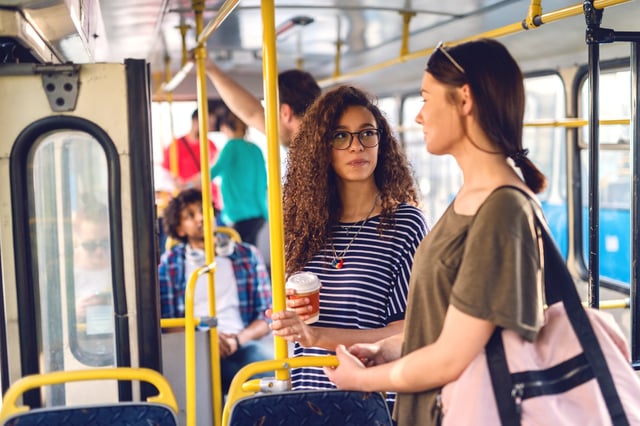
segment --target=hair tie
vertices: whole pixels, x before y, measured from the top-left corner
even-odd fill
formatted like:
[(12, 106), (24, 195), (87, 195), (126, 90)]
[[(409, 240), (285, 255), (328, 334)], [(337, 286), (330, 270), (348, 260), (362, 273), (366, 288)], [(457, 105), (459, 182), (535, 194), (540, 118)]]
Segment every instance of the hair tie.
[(523, 150), (519, 150), (509, 156), (514, 160), (515, 166), (520, 168), (524, 163), (527, 158), (528, 153), (528, 149), (521, 149)]

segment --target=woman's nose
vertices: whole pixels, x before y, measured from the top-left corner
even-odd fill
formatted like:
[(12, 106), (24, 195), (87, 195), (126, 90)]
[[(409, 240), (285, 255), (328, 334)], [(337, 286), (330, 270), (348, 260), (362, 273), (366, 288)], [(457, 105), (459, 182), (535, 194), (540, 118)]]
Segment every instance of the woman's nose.
[(364, 151), (365, 147), (364, 146), (360, 140), (359, 135), (352, 135), (352, 142), (350, 148), (349, 146), (350, 151)]

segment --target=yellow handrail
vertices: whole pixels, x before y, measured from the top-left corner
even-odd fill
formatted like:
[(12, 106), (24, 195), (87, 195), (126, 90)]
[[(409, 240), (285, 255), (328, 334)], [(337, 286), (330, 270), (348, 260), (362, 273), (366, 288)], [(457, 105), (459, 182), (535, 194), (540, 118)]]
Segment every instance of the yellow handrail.
[[(207, 264), (206, 270), (207, 274), (209, 306), (209, 317), (216, 318), (216, 311), (214, 273), (215, 242), (213, 236), (213, 225), (214, 215), (211, 197), (211, 186), (209, 160), (208, 123), (209, 119), (207, 90), (206, 61), (206, 45), (203, 40), (195, 49), (195, 56), (198, 110), (199, 114), (199, 122), (201, 174), (205, 260)], [(212, 392), (212, 403), (215, 426), (219, 425), (222, 410), (221, 399), (220, 364), (217, 327), (211, 327), (209, 339)], [(187, 400), (187, 426), (195, 426), (196, 405), (195, 370), (195, 327), (186, 327), (185, 334), (187, 348), (193, 351), (193, 356), (187, 360), (187, 367), (190, 359), (194, 364), (189, 367), (187, 380), (193, 380), (186, 390)], [(195, 14), (196, 34), (202, 34), (203, 25), (204, 1), (193, 0), (193, 7)], [(185, 296), (185, 310), (191, 309), (191, 315), (193, 315), (193, 301), (188, 302)], [(190, 284), (193, 279), (193, 290), (195, 290), (195, 281), (192, 274)]]
[[(186, 387), (185, 391), (186, 401), (186, 425), (195, 426), (196, 422), (196, 368), (195, 333), (198, 322), (194, 316), (194, 296), (198, 279), (203, 275), (207, 274), (209, 278), (209, 294), (210, 310), (214, 310), (210, 317), (215, 317), (215, 294), (213, 286), (213, 276), (216, 267), (215, 262), (196, 269), (189, 278), (185, 291), (185, 316), (184, 320), (185, 332), (185, 373)], [(222, 408), (220, 398), (221, 391), (220, 376), (220, 359), (217, 327), (209, 327), (210, 351), (210, 365), (211, 371), (214, 424), (219, 425)]]
[[(278, 128), (278, 76), (276, 42), (276, 33), (274, 5), (274, 0), (263, 0), (261, 4), (261, 8), (263, 28), (263, 75), (265, 99), (265, 117), (267, 142), (268, 192), (269, 221), (273, 310), (277, 312), (285, 309), (284, 274), (284, 243), (280, 159), (280, 152)], [(274, 345), (275, 358), (285, 358), (288, 354), (288, 345), (284, 339), (275, 336)], [(287, 372), (277, 371), (275, 376), (282, 381), (288, 379)]]
[[(319, 86), (324, 87), (343, 82), (352, 78), (371, 73), (412, 60), (421, 58), (430, 55), (433, 51), (434, 47), (404, 54), (401, 52), (397, 57), (347, 73), (341, 73), (337, 69), (332, 77), (318, 81)], [(460, 39), (446, 43), (450, 46), (481, 38), (497, 38), (526, 30), (521, 21), (515, 23)], [(542, 24), (551, 22), (573, 16), (583, 13), (583, 3), (578, 4), (540, 15), (540, 21)], [(630, 1), (632, 0), (597, 0), (593, 2), (596, 9), (601, 9)], [(539, 27), (528, 28), (528, 30)]]
[(169, 382), (157, 371), (146, 368), (122, 367), (114, 368), (105, 368), (69, 371), (60, 371), (29, 375), (21, 378), (12, 384), (6, 392), (3, 398), (0, 414), (0, 422), (15, 414), (29, 411), (30, 407), (25, 405), (17, 406), (16, 401), (27, 391), (44, 386), (53, 385), (70, 382), (100, 380), (123, 380), (147, 382), (156, 387), (158, 394), (147, 398), (148, 402), (160, 403), (169, 406), (176, 414), (179, 408)]
[(239, 399), (261, 390), (259, 384), (260, 380), (256, 380), (248, 381), (248, 379), (256, 374), (271, 371), (275, 371), (277, 376), (278, 371), (284, 371), (288, 377), (288, 370), (292, 368), (309, 367), (321, 367), (326, 366), (330, 367), (338, 365), (337, 357), (333, 356), (301, 356), (292, 358), (285, 358), (255, 362), (248, 365), (239, 370), (234, 377), (229, 388), (229, 392), (223, 413), (222, 424), (226, 426), (229, 421), (230, 409), (235, 403)]
[[(577, 128), (589, 125), (588, 120), (577, 118), (564, 118), (560, 119), (538, 120), (523, 123), (524, 127), (556, 127)], [(631, 120), (622, 118), (620, 119), (605, 119), (599, 120), (599, 125), (629, 125)], [(415, 125), (403, 126), (396, 126), (395, 129), (398, 132), (417, 131), (421, 131), (421, 126)]]
[[(566, 119), (550, 120), (538, 120), (524, 123), (524, 127), (560, 127), (575, 128), (587, 126), (589, 123), (587, 119), (571, 118), (564, 118)], [(630, 125), (630, 119), (604, 119), (599, 121), (599, 125)]]
[[(626, 299), (608, 300), (604, 301), (600, 301), (599, 305), (599, 309), (630, 309), (630, 298), (624, 298)], [(583, 302), (583, 306), (587, 307), (589, 306), (588, 302)]]
[(220, 7), (217, 12), (215, 17), (206, 25), (202, 31), (198, 31), (197, 46), (204, 45), (209, 36), (219, 27), (235, 8), (238, 4), (240, 0), (226, 0)]
[[(226, 0), (220, 7), (215, 17), (203, 28), (201, 20), (200, 25), (196, 24), (196, 34), (198, 34), (196, 49), (205, 47), (206, 41), (211, 34), (215, 31), (235, 8), (240, 0)], [(170, 92), (176, 89), (193, 68), (193, 62), (188, 61), (182, 64), (182, 68), (166, 83), (162, 85), (162, 90), (165, 92)], [(193, 7), (194, 11), (197, 9), (204, 10), (204, 2), (193, 0)], [(202, 19), (202, 13), (199, 18)]]
[(241, 236), (238, 232), (238, 231), (231, 227), (219, 226), (217, 226), (215, 231), (217, 232), (215, 233), (223, 233), (228, 235), (231, 239), (232, 240), (236, 242), (242, 242)]

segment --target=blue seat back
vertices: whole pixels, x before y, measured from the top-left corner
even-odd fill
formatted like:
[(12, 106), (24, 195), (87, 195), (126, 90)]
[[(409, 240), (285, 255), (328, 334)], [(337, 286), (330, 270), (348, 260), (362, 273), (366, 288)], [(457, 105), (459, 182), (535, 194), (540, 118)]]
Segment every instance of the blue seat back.
[(334, 390), (321, 390), (317, 391), (289, 391), (280, 393), (264, 394), (258, 394), (238, 400), (230, 411), (229, 426), (250, 426), (254, 425), (269, 426), (288, 426), (292, 425), (301, 426), (337, 425), (354, 426), (391, 426), (392, 422), (386, 402), (382, 394), (365, 392)]
[(103, 404), (68, 407), (37, 408), (23, 413), (16, 414), (6, 419), (2, 426), (61, 426), (78, 425), (107, 426), (177, 426), (178, 422), (175, 414), (171, 408), (163, 404), (131, 402), (121, 402), (114, 404)]

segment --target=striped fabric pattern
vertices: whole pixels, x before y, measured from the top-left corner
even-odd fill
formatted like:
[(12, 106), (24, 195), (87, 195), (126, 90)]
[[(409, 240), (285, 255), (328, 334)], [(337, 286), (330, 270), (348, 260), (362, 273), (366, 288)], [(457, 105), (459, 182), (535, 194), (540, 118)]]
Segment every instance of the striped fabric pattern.
[[(428, 230), (425, 217), (418, 208), (402, 203), (395, 212), (395, 226), (381, 237), (377, 229), (380, 222), (380, 216), (369, 218), (345, 254), (343, 267), (339, 270), (332, 266), (333, 250), (330, 243), (308, 263), (304, 270), (316, 273), (322, 282), (320, 297), (321, 303), (320, 318), (313, 326), (354, 329), (368, 329), (384, 327), (389, 323), (404, 318), (407, 303), (409, 279), (414, 253)], [(294, 389), (327, 389), (334, 388), (320, 368), (308, 368), (293, 369), (291, 378)], [(360, 227), (361, 222), (353, 223), (340, 223), (334, 227), (333, 232), (335, 250), (340, 256)], [(304, 348), (296, 343), (294, 356), (324, 356), (335, 354), (320, 348)]]

